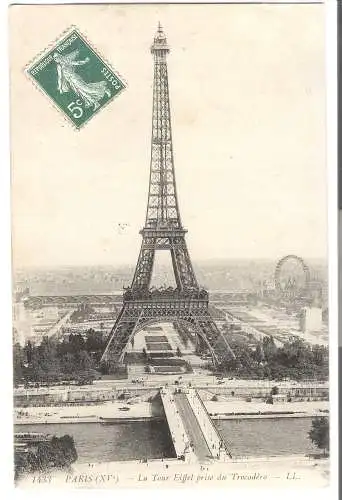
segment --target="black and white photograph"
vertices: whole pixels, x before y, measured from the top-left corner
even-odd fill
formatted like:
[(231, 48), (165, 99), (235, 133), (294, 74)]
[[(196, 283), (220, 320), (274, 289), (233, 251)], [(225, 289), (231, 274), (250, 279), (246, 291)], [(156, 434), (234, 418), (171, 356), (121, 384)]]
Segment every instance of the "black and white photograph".
[(330, 485), (330, 445), (329, 356), (331, 311), (329, 306), (326, 32), (324, 3), (145, 4), (12, 5), (9, 10), (12, 263), (13, 279), (12, 316), (14, 485), (20, 488), (204, 488), (209, 487), (322, 488)]

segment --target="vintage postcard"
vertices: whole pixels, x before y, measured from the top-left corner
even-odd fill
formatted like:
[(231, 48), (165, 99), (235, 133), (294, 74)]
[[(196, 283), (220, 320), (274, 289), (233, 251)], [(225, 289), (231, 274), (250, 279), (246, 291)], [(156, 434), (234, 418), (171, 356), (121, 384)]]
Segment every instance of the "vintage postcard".
[(236, 4), (172, 4), (14, 5), (9, 9), (10, 51), (13, 297), (14, 484), (21, 488), (217, 487), (226, 488), (322, 488), (330, 484), (329, 324), (327, 215), (325, 6), (321, 4)]

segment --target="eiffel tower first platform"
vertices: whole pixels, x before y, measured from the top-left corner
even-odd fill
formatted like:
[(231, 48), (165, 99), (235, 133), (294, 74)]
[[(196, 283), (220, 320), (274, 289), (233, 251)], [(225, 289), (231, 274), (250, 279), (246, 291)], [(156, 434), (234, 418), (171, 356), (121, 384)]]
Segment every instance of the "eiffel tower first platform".
[[(149, 193), (145, 225), (140, 232), (142, 236), (142, 245), (131, 286), (125, 289), (123, 296), (123, 306), (112, 329), (108, 343), (101, 360), (111, 368), (124, 364), (127, 347), (137, 332), (152, 323), (168, 322), (189, 327), (195, 332), (198, 346), (210, 352), (214, 365), (219, 365), (226, 360), (235, 357), (225, 337), (220, 333), (209, 312), (209, 297), (207, 291), (199, 287), (191, 262), (185, 239), (186, 229), (182, 226), (177, 198), (173, 156), (167, 64), (166, 57), (170, 50), (160, 24), (151, 49), (154, 60), (153, 107)], [(155, 253), (160, 250), (170, 250), (176, 288), (160, 289), (150, 289)]]

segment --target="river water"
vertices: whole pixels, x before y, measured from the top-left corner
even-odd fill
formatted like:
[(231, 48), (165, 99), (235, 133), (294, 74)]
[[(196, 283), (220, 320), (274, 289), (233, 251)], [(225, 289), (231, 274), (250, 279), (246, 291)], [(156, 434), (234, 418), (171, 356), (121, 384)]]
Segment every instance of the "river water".
[(233, 456), (266, 456), (281, 455), (304, 454), (311, 452), (317, 451), (317, 449), (312, 443), (308, 436), (311, 426), (312, 418), (307, 418), (287, 417), (285, 418), (249, 419), (241, 420), (227, 420), (215, 421), (217, 428), (227, 445)]
[[(168, 427), (165, 421), (157, 422), (141, 422), (105, 425), (97, 423), (58, 424), (16, 425), (15, 432), (41, 432), (61, 436), (66, 434), (73, 435), (80, 463), (119, 461), (135, 459), (145, 459), (174, 457), (174, 452)], [(316, 450), (307, 435), (311, 426), (311, 418), (274, 418), (270, 419), (257, 419), (216, 421), (216, 425), (234, 457), (247, 456), (262, 456), (304, 454)]]

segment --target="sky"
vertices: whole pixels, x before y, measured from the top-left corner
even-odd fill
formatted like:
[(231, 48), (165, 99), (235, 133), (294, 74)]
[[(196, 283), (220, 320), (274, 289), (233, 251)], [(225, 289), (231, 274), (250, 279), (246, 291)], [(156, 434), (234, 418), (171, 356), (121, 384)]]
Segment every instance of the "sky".
[[(148, 189), (152, 102), (153, 60), (149, 50), (159, 20), (164, 28), (171, 50), (168, 60), (174, 154), (179, 205), (183, 224), (188, 229), (187, 240), (192, 260), (243, 258), (278, 258), (293, 253), (306, 258), (325, 258), (327, 251), (327, 231), (325, 143), (325, 78), (323, 5), (89, 5), (11, 6), (10, 11), (12, 205), (13, 267), (37, 266), (135, 264), (142, 239), (138, 232), (144, 223)], [(77, 132), (32, 84), (24, 72), (24, 67), (71, 25), (76, 25), (98, 51), (125, 79), (129, 87)]]

